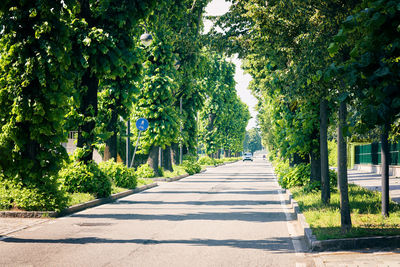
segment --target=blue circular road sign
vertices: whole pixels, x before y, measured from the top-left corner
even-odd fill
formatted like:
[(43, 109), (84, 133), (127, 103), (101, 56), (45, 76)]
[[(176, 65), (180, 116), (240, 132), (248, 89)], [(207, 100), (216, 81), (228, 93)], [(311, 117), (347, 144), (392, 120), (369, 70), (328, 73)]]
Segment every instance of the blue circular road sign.
[(144, 118), (139, 118), (136, 122), (136, 126), (138, 130), (143, 131), (144, 131), (148, 128), (149, 124), (148, 120)]

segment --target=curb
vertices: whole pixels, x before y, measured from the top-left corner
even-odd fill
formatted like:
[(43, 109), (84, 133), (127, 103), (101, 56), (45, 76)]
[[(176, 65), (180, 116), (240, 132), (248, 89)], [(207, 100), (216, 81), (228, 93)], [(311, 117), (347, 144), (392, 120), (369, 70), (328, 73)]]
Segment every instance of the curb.
[[(48, 217), (53, 218), (65, 216), (74, 213), (81, 211), (85, 209), (108, 203), (112, 202), (120, 198), (143, 191), (155, 187), (159, 185), (157, 183), (153, 183), (141, 187), (114, 194), (109, 197), (96, 199), (69, 207), (60, 212), (50, 211), (0, 211), (0, 218), (44, 218)], [(182, 175), (170, 178), (154, 178), (153, 181), (160, 181), (171, 182), (179, 180), (191, 176), (188, 174), (184, 174)], [(200, 173), (205, 173), (206, 169), (200, 171)]]
[(67, 208), (59, 213), (58, 213), (56, 217), (60, 217), (74, 213), (93, 207), (104, 204), (112, 202), (120, 198), (133, 194), (138, 193), (151, 188), (158, 186), (158, 184), (157, 183), (153, 183), (141, 187), (114, 194), (113, 193), (110, 197), (97, 199), (84, 203), (75, 205), (68, 208)]
[(52, 211), (1, 211), (0, 214), (0, 218), (37, 218), (52, 217), (56, 217), (57, 213), (58, 212)]
[(81, 211), (85, 209), (112, 202), (117, 199), (149, 189), (158, 186), (157, 183), (153, 183), (141, 187), (114, 194), (113, 193), (110, 197), (97, 199), (87, 202), (69, 207), (60, 212), (50, 211), (45, 211), (41, 212), (37, 211), (4, 211), (0, 212), (0, 217), (26, 218), (60, 217)]
[(154, 178), (151, 180), (156, 181), (170, 182), (179, 180), (187, 177), (191, 175), (187, 174), (182, 174), (182, 175), (170, 178)]
[(319, 252), (322, 251), (328, 251), (349, 250), (365, 248), (396, 248), (400, 247), (400, 235), (392, 236), (379, 236), (369, 237), (347, 238), (338, 239), (322, 240), (317, 240), (305, 218), (305, 217), (301, 212), (298, 203), (294, 200), (290, 191), (286, 189), (286, 195), (289, 199), (288, 203), (291, 205), (296, 219), (304, 230), (304, 235), (307, 245), (311, 251)]

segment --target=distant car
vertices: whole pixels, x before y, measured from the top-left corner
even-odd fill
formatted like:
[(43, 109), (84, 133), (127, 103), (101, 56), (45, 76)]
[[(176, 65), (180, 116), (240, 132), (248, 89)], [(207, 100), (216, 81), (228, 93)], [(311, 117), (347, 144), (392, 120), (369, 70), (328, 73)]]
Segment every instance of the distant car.
[(244, 153), (243, 157), (243, 161), (250, 160), (248, 161), (253, 161), (252, 153), (247, 152), (245, 153)]

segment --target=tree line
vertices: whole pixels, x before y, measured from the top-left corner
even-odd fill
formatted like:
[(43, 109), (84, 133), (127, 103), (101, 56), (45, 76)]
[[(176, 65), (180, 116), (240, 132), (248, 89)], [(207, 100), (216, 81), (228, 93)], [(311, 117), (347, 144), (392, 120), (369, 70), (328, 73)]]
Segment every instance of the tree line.
[[(9, 1), (0, 2), (0, 179), (45, 194), (57, 188), (57, 174), (68, 156), (62, 143), (66, 141), (68, 131), (77, 131), (77, 160), (86, 164), (92, 161), (95, 147), (104, 147), (104, 160), (117, 159), (122, 145), (120, 141), (125, 129), (125, 121), (143, 117), (149, 120), (149, 129), (142, 136), (141, 149), (154, 171), (158, 172), (158, 155), (160, 146), (165, 154), (163, 165), (168, 169), (176, 162), (177, 149), (180, 143), (187, 153), (194, 153), (199, 142), (204, 144), (209, 154), (215, 153), (216, 147), (236, 152), (240, 151), (247, 123), (250, 117), (247, 106), (240, 101), (236, 93), (233, 77), (234, 68), (221, 53), (212, 52), (202, 32), (205, 7), (210, 0), (177, 0), (173, 1), (135, 0), (101, 1), (81, 0), (67, 0)], [(139, 37), (145, 33), (151, 34), (153, 41), (149, 46), (142, 45)]]
[(322, 203), (330, 203), (329, 169), (327, 141), (336, 137), (338, 146), (338, 185), (341, 196), (340, 200), (342, 229), (345, 233), (351, 226), (350, 210), (348, 197), (346, 141), (381, 139), (382, 147), (382, 215), (389, 216), (388, 167), (389, 163), (388, 142), (397, 138), (399, 133), (400, 90), (399, 85), (399, 75), (400, 41), (399, 37), (400, 1), (366, 0), (342, 1), (338, 0), (320, 1), (283, 1), (233, 0), (229, 12), (222, 16), (213, 18), (216, 24), (223, 32), (215, 30), (209, 34), (210, 41), (215, 49), (223, 50), (230, 54), (236, 53), (245, 61), (245, 70), (252, 75), (251, 89), (259, 101), (258, 108), (258, 119), (262, 133), (263, 143), (275, 158), (290, 161), (291, 165), (310, 162), (311, 168), (310, 184), (314, 182), (320, 185)]

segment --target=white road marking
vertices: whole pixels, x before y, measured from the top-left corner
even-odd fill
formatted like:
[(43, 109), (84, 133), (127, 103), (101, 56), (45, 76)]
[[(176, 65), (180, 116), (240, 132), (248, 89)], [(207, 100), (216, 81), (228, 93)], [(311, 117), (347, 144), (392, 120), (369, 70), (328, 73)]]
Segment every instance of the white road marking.
[[(295, 229), (294, 224), (295, 222), (292, 221), (289, 211), (286, 205), (286, 202), (283, 196), (282, 189), (277, 189), (279, 195), (281, 206), (285, 214), (287, 227), (289, 235), (290, 235), (293, 246), (294, 247), (296, 256), (303, 257), (304, 257), (304, 253), (302, 253), (303, 249), (303, 247), (300, 241), (300, 237)], [(279, 187), (280, 187), (276, 176), (274, 172), (272, 172), (275, 181), (278, 186)]]
[(285, 214), (287, 227), (293, 246), (294, 247), (296, 256), (304, 256), (304, 253), (302, 253), (303, 249), (302, 250), (301, 242), (297, 239), (299, 239), (298, 235), (293, 225), (293, 223), (288, 210), (286, 206), (284, 197), (283, 196), (282, 192), (279, 188), (278, 191), (281, 204), (281, 207)]

